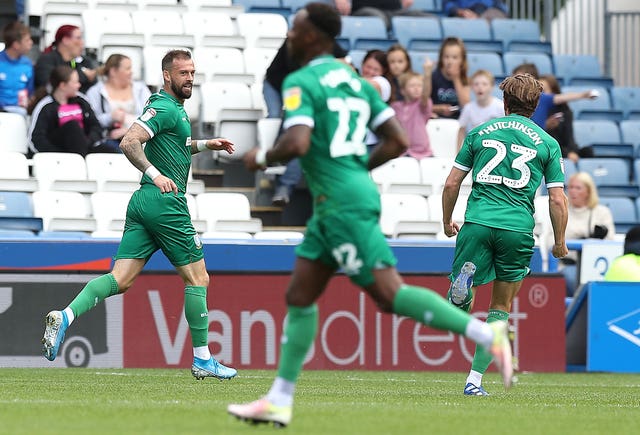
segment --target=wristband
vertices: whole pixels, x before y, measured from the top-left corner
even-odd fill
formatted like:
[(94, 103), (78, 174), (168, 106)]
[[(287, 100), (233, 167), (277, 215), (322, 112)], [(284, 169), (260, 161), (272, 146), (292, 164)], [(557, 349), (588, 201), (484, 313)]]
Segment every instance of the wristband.
[(161, 174), (159, 170), (152, 165), (151, 165), (143, 172), (153, 180), (158, 176), (162, 175)]
[(263, 148), (260, 148), (256, 154), (255, 159), (255, 161), (257, 165), (262, 167), (267, 166), (267, 160), (266, 158), (267, 150)]
[(197, 140), (196, 146), (198, 151), (201, 152), (208, 149), (207, 145), (207, 140)]

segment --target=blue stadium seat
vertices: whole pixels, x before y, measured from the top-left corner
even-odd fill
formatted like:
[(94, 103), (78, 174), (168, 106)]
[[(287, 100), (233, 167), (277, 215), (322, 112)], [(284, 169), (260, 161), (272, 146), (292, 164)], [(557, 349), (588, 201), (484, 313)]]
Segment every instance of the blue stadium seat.
[(547, 54), (543, 53), (521, 52), (507, 52), (503, 54), (504, 68), (506, 73), (509, 74), (518, 66), (525, 63), (531, 63), (535, 64), (540, 75), (553, 74), (553, 69), (551, 59)]
[(362, 63), (364, 58), (366, 54), (366, 50), (359, 50), (353, 49), (348, 51), (348, 53), (351, 58), (351, 62), (354, 67), (360, 71), (361, 71)]
[(412, 49), (409, 53), (413, 70), (421, 74), (423, 73), (423, 66), (426, 56), (437, 65), (439, 53), (436, 51), (414, 51)]
[(437, 18), (427, 17), (394, 16), (391, 20), (393, 34), (400, 44), (409, 50), (412, 40), (422, 40), (433, 41), (437, 43), (436, 48), (438, 50), (442, 40), (442, 32), (440, 22)]
[(637, 209), (634, 200), (628, 197), (612, 196), (600, 196), (600, 204), (607, 206), (611, 211), (614, 221), (617, 233), (625, 233), (633, 226), (637, 225), (638, 221)]
[(501, 57), (496, 53), (482, 52), (467, 52), (468, 72), (469, 77), (476, 71), (479, 69), (487, 70), (497, 77), (502, 77), (504, 73), (503, 65)]
[(509, 41), (506, 51), (519, 52), (526, 52), (543, 53), (552, 56), (552, 46), (550, 42), (542, 41), (526, 41), (514, 40), (510, 42)]
[(581, 87), (566, 86), (562, 89), (563, 93), (576, 92), (583, 92), (592, 89), (596, 90), (599, 94), (598, 98), (594, 99), (583, 99), (572, 101), (568, 103), (570, 107), (573, 111), (576, 119), (581, 120), (609, 120), (617, 122), (621, 121), (623, 117), (622, 111), (613, 109), (611, 105), (609, 93), (605, 88)]
[(414, 0), (410, 8), (412, 10), (417, 10), (427, 12), (438, 12), (442, 8), (441, 4), (439, 0)]
[(612, 101), (612, 105), (614, 109), (621, 110), (625, 113), (626, 117), (631, 111), (640, 111), (640, 87), (621, 87), (613, 86), (610, 90)]
[(621, 138), (620, 131), (617, 124), (615, 122), (604, 120), (596, 121), (574, 120), (573, 122), (574, 138), (579, 147), (584, 147), (596, 143), (613, 143), (617, 144), (621, 143)]
[(442, 44), (442, 39), (411, 39), (407, 48), (407, 49), (411, 51), (434, 51), (439, 52), (440, 48)]
[(563, 160), (564, 166), (565, 180), (565, 184), (568, 184), (569, 179), (574, 173), (578, 172), (578, 169), (576, 163), (571, 160), (567, 158), (566, 158), (564, 159)]
[(599, 62), (597, 57), (593, 55), (562, 55), (558, 54), (553, 57), (555, 71), (555, 75), (565, 79), (565, 83), (573, 77), (602, 77), (602, 74)]
[(387, 31), (383, 20), (377, 17), (369, 16), (342, 16), (342, 31), (339, 37), (350, 39), (351, 47), (355, 47), (356, 40), (360, 38), (385, 40), (388, 39)]
[(484, 19), (469, 19), (453, 17), (446, 17), (441, 18), (442, 32), (444, 38), (451, 37), (457, 37), (462, 39), (466, 45), (467, 40), (491, 41), (492, 39), (491, 30), (488, 21)]
[(468, 19), (453, 17), (446, 17), (441, 19), (442, 30), (443, 38), (452, 37), (457, 37), (463, 40), (467, 51), (477, 51), (502, 52), (503, 46), (501, 41), (492, 40), (491, 30), (486, 19)]
[(640, 185), (640, 158), (638, 158), (634, 160), (633, 165), (633, 179), (635, 184)]
[(0, 192), (0, 229), (11, 230), (17, 230), (38, 231), (42, 230), (43, 223), (41, 218), (34, 217), (32, 201), (29, 194), (25, 192)]
[(398, 41), (393, 39), (364, 38), (357, 38), (353, 44), (349, 46), (354, 49), (364, 50), (367, 51), (376, 49), (381, 50), (386, 52), (391, 46), (398, 43)]
[(573, 120), (574, 137), (579, 147), (592, 146), (595, 157), (616, 157), (629, 159), (629, 163), (634, 158), (635, 150), (632, 144), (622, 142), (618, 126), (615, 122), (608, 120)]
[(627, 143), (633, 144), (635, 148), (637, 154), (640, 150), (640, 120), (625, 120), (620, 123), (620, 129), (622, 142)]
[(525, 42), (540, 42), (541, 38), (539, 26), (535, 21), (524, 19), (508, 19), (496, 18), (491, 21), (491, 27), (493, 39), (503, 42), (503, 51), (516, 51), (509, 49), (509, 45), (512, 41)]
[(630, 185), (630, 167), (624, 159), (614, 158), (581, 158), (578, 162), (577, 166), (580, 171), (588, 172), (593, 178), (600, 191), (601, 186)]
[(608, 77), (572, 77), (564, 81), (567, 85), (573, 86), (592, 87), (600, 87), (609, 90), (614, 86), (614, 82), (612, 78)]

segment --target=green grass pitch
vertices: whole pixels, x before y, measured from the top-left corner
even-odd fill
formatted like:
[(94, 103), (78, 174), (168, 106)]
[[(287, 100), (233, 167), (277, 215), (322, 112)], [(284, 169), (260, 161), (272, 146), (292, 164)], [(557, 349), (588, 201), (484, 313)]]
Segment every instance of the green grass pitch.
[[(304, 371), (298, 386), (292, 424), (282, 433), (299, 434), (528, 434), (637, 434), (640, 420), (640, 375), (622, 374), (518, 374), (519, 381), (509, 392), (504, 391), (495, 372), (485, 375), (485, 388), (491, 393), (491, 397), (464, 397), (461, 392), (466, 375), (462, 373), (418, 372)], [(279, 432), (271, 426), (254, 426), (238, 421), (226, 413), (227, 403), (252, 401), (267, 392), (275, 371), (243, 370), (235, 380), (222, 382), (212, 379), (196, 381), (187, 369), (0, 369), (0, 434), (118, 434), (242, 434)]]

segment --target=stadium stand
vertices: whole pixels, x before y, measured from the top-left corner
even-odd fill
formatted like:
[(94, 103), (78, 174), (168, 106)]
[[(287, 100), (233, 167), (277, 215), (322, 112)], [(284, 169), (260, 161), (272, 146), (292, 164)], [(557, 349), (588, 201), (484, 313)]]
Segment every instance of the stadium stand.
[(260, 219), (251, 217), (249, 200), (246, 196), (240, 193), (225, 193), (210, 192), (197, 195), (196, 200), (199, 216), (207, 221), (207, 231), (237, 231), (253, 233), (262, 231), (262, 223)]
[(396, 193), (417, 194), (427, 196), (431, 193), (431, 186), (422, 183), (421, 176), (420, 161), (412, 157), (402, 156), (387, 162), (371, 171), (371, 177), (378, 186), (380, 192), (391, 193)]
[(423, 196), (415, 194), (389, 193), (381, 193), (381, 209), (380, 226), (383, 233), (386, 237), (390, 237), (397, 238), (401, 231), (405, 232), (410, 231), (414, 234), (419, 234), (433, 238), (441, 229), (441, 223), (429, 216), (429, 206), (427, 200)]
[(0, 112), (0, 151), (14, 151), (26, 154), (28, 150), (28, 144), (27, 125), (24, 116), (15, 113), (5, 112)]

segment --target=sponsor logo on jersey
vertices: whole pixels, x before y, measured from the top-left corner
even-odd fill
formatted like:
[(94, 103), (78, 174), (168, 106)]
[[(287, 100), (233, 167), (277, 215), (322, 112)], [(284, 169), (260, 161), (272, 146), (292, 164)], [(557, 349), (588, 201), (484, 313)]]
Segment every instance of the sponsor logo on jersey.
[(300, 107), (301, 103), (301, 88), (297, 87), (285, 90), (284, 103), (285, 109), (290, 111), (295, 110)]
[(191, 136), (187, 137), (186, 141), (185, 146), (190, 147), (191, 147), (192, 141), (191, 137), (189, 137)]
[(198, 234), (194, 235), (194, 239), (195, 245), (197, 249), (201, 249), (202, 247), (202, 242), (199, 236), (200, 235), (196, 235)]
[(146, 122), (148, 121), (156, 115), (156, 111), (152, 108), (149, 108), (141, 115), (140, 120), (144, 122)]

